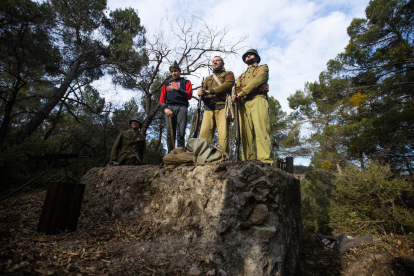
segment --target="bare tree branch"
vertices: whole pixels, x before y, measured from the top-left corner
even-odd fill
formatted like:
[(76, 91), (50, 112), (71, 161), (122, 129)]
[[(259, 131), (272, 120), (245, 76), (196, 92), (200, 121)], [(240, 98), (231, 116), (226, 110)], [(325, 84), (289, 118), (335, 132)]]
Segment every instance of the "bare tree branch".
[(220, 54), (224, 57), (234, 55), (240, 50), (245, 48), (243, 44), (247, 37), (242, 37), (234, 39), (229, 37), (231, 29), (224, 27), (219, 28), (211, 26), (203, 20), (193, 15), (188, 16), (176, 18), (165, 18), (169, 26), (168, 32), (159, 31), (147, 40), (146, 49), (149, 60), (149, 66), (140, 72), (136, 77), (136, 84), (135, 89), (143, 94), (142, 102), (146, 115), (141, 131), (145, 136), (154, 117), (160, 109), (159, 104), (160, 91), (164, 83), (171, 79), (168, 69), (170, 65), (173, 61), (177, 61), (181, 68), (181, 75), (186, 76), (197, 76), (197, 72), (203, 68), (209, 68), (211, 61), (212, 55)]

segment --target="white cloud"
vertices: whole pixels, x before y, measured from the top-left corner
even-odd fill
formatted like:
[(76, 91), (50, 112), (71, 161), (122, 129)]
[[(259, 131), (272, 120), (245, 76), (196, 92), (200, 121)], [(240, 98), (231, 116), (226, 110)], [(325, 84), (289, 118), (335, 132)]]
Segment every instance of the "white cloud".
[[(196, 0), (155, 0), (151, 1), (137, 0), (116, 1), (108, 0), (109, 9), (132, 7), (138, 11), (142, 24), (146, 27), (148, 36), (165, 29), (167, 25), (165, 21), (167, 15), (171, 18), (188, 13), (194, 14), (212, 26), (222, 27), (226, 26), (232, 29), (228, 39), (249, 35), (245, 43), (246, 48), (257, 48), (263, 62), (269, 65), (270, 75), (270, 94), (280, 101), (283, 110), (289, 112), (287, 97), (304, 87), (304, 83), (308, 81), (312, 82), (318, 80), (320, 72), (324, 70), (329, 59), (335, 58), (338, 53), (342, 52), (348, 41), (346, 30), (353, 18), (365, 17), (365, 9), (370, 0), (254, 0), (208, 0), (204, 1)], [(246, 69), (246, 65), (241, 61), (242, 51), (238, 56), (225, 58), (226, 70), (232, 70), (237, 77)], [(118, 101), (129, 100), (134, 93), (117, 88), (117, 93), (106, 92), (107, 99)], [(194, 86), (198, 86), (200, 81), (196, 78), (190, 78)], [(308, 159), (303, 159), (303, 164), (309, 163)], [(102, 87), (110, 88), (101, 83)], [(205, 70), (202, 74), (208, 74)]]
[[(188, 12), (196, 15), (211, 25), (216, 26), (227, 26), (233, 29), (229, 38), (247, 35), (246, 48), (257, 48), (262, 58), (262, 63), (269, 64), (270, 74), (270, 94), (281, 102), (283, 110), (289, 111), (287, 97), (299, 89), (303, 89), (305, 82), (318, 80), (319, 73), (325, 69), (327, 61), (333, 58), (342, 51), (348, 42), (346, 29), (354, 17), (364, 17), (364, 11), (370, 0), (322, 0), (318, 1), (298, 0), (226, 0), (222, 1), (216, 0), (199, 1), (161, 0), (146, 1), (140, 0), (118, 1), (108, 0), (109, 9), (132, 7), (138, 10), (142, 23), (147, 29), (149, 37), (150, 35), (165, 28), (165, 16), (173, 17)], [(226, 58), (226, 70), (232, 70), (237, 77), (247, 68), (241, 59), (242, 51), (238, 57)], [(196, 86), (199, 79), (191, 79)]]
[(263, 50), (263, 60), (268, 60), (271, 75), (270, 84), (273, 89), (271, 94), (280, 101), (284, 110), (288, 109), (287, 97), (298, 89), (302, 89), (305, 82), (317, 80), (320, 72), (326, 68), (326, 62), (330, 59), (334, 58), (346, 46), (348, 39), (346, 32), (346, 28), (349, 23), (347, 18), (342, 12), (334, 12), (327, 16), (316, 19), (305, 26), (285, 48), (271, 48)]

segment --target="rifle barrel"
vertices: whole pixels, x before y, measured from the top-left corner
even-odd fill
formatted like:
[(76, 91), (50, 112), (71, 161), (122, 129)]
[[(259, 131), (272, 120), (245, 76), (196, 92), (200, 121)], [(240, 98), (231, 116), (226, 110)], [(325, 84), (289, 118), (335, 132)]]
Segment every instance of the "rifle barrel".
[(1, 202), (6, 199), (13, 195), (15, 193), (22, 189), (28, 185), (36, 180), (49, 172), (55, 168), (53, 167), (51, 168), (39, 175), (22, 186), (18, 188), (4, 197), (0, 199), (0, 203)]
[(0, 199), (0, 202), (8, 198), (14, 194), (30, 184), (36, 180), (49, 172), (54, 169), (58, 167), (62, 167), (62, 164), (65, 168), (69, 164), (67, 160), (67, 159), (74, 158), (89, 158), (95, 156), (99, 156), (104, 155), (104, 153), (94, 154), (89, 154), (67, 153), (45, 153), (39, 156), (33, 156), (28, 153), (26, 153), (29, 159), (44, 159), (49, 160), (49, 164), (53, 160), (65, 159), (65, 163), (63, 163), (59, 165), (61, 166), (55, 166), (47, 170), (34, 178), (25, 184), (15, 190), (4, 197)]
[[(236, 98), (234, 102), (235, 116), (235, 121), (236, 143), (236, 151), (235, 153), (236, 161), (239, 161), (239, 154), (240, 148), (239, 150), (240, 144), (240, 139), (239, 120), (239, 108), (238, 104), (239, 102)], [(236, 84), (235, 82), (234, 87), (234, 95), (237, 95)]]
[(173, 129), (172, 118), (173, 117), (169, 116), (170, 133), (170, 143), (171, 149), (172, 151), (175, 147), (175, 138), (173, 133)]
[(103, 156), (104, 154), (105, 153), (93, 154), (88, 154), (68, 153), (45, 153), (39, 156), (33, 156), (27, 153), (26, 154), (29, 159), (39, 159), (54, 160), (61, 159), (80, 158), (89, 158), (95, 156)]
[[(200, 125), (201, 109), (201, 104), (202, 96), (199, 96), (198, 102), (197, 113), (195, 127), (194, 131), (193, 138), (197, 138)], [(201, 89), (203, 89), (204, 79), (204, 77), (203, 77), (201, 85)]]

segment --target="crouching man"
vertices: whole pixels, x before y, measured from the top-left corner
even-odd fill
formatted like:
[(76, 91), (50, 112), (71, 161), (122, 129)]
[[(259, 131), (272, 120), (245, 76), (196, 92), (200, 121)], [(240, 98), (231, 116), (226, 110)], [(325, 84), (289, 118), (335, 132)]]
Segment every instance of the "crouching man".
[(122, 131), (118, 136), (113, 146), (109, 165), (140, 165), (146, 163), (146, 141), (144, 136), (140, 132), (142, 125), (142, 121), (140, 117), (134, 116), (129, 122), (131, 129), (126, 131)]

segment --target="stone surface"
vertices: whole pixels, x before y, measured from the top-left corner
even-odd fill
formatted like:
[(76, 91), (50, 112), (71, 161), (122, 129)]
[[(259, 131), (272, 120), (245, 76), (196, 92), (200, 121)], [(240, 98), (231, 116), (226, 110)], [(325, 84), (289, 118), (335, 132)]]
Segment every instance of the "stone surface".
[[(87, 184), (82, 211), (93, 217), (106, 217), (129, 222), (139, 222), (146, 221), (158, 223), (170, 230), (171, 235), (152, 240), (173, 251), (181, 263), (186, 263), (190, 255), (199, 259), (200, 263), (196, 264), (188, 262), (186, 274), (198, 272), (194, 268), (201, 269), (204, 262), (214, 266), (217, 275), (286, 275), (293, 275), (298, 267), (299, 245), (302, 233), (302, 223), (300, 209), (300, 187), (298, 179), (287, 173), (258, 161), (228, 162), (215, 165), (180, 167), (172, 169), (163, 168), (156, 177), (157, 166), (130, 166), (97, 168), (91, 169), (83, 178), (81, 182)], [(137, 241), (137, 248), (142, 248), (141, 253), (149, 252), (151, 245), (142, 246)]]
[(215, 276), (215, 269), (211, 269), (213, 270), (208, 271), (206, 275), (209, 276)]
[(266, 205), (264, 204), (260, 204), (256, 205), (253, 211), (250, 215), (248, 220), (254, 224), (262, 224), (267, 216), (268, 214), (268, 209)]
[(227, 276), (227, 272), (222, 269), (219, 269), (218, 274), (220, 276)]
[(276, 227), (274, 226), (253, 226), (253, 235), (258, 238), (263, 239), (269, 239), (273, 237), (276, 233)]
[(191, 275), (200, 275), (201, 273), (201, 272), (195, 264), (193, 264), (190, 268), (188, 274)]

